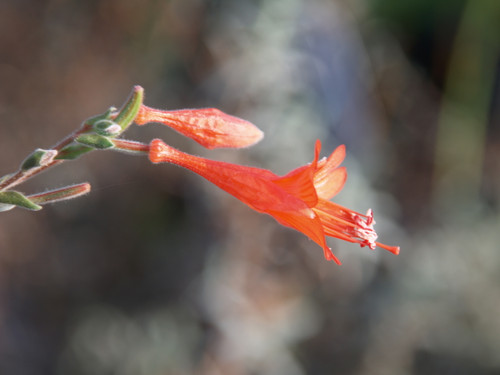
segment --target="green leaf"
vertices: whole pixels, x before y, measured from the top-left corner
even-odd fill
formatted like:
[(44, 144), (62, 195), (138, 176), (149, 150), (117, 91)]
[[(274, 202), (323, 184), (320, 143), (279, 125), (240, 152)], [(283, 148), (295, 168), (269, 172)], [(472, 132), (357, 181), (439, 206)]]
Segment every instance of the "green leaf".
[(122, 131), (121, 126), (113, 121), (111, 120), (100, 120), (94, 124), (94, 130), (97, 134), (105, 136), (115, 136), (121, 133)]
[(142, 87), (136, 84), (133, 89), (131, 95), (127, 101), (120, 110), (118, 114), (114, 120), (114, 122), (121, 126), (122, 132), (126, 130), (130, 124), (134, 121), (142, 104), (144, 96), (144, 91)]
[(75, 198), (83, 195), (89, 192), (91, 188), (90, 183), (83, 183), (79, 184), (73, 185), (37, 194), (31, 195), (28, 197), (33, 203), (42, 204), (58, 202), (64, 200)]
[(92, 126), (96, 124), (98, 122), (104, 120), (112, 120), (113, 116), (117, 114), (117, 109), (114, 107), (110, 107), (107, 111), (101, 114), (91, 117), (84, 121), (84, 123)]
[(8, 211), (14, 208), (16, 207), (13, 205), (6, 204), (0, 203), (0, 212)]
[(57, 154), (57, 150), (46, 150), (38, 148), (31, 154), (25, 159), (21, 165), (21, 170), (28, 170), (37, 167), (45, 165), (51, 162)]
[(97, 149), (106, 149), (114, 147), (114, 145), (112, 141), (106, 137), (98, 134), (83, 134), (85, 135), (80, 135), (76, 140), (77, 142), (90, 147)]
[(90, 151), (94, 150), (94, 148), (86, 146), (79, 144), (73, 143), (61, 149), (55, 159), (60, 160), (73, 160)]
[(0, 204), (11, 205), (20, 207), (25, 208), (31, 210), (39, 210), (43, 208), (41, 206), (34, 203), (22, 194), (16, 191), (7, 191), (5, 192), (0, 192)]

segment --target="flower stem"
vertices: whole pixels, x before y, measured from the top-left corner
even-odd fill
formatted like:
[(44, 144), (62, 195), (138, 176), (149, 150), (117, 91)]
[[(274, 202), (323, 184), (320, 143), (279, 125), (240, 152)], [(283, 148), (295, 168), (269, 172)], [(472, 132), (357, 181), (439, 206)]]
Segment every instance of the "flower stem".
[(112, 141), (114, 145), (114, 150), (137, 154), (138, 153), (143, 154), (147, 154), (149, 151), (149, 145), (140, 142), (132, 141), (121, 139), (113, 139)]
[[(114, 118), (114, 120), (121, 128), (121, 134), (133, 121), (138, 112), (143, 100), (143, 88), (139, 86), (134, 86), (131, 94), (118, 113), (116, 113), (110, 109), (104, 114), (88, 120), (77, 130), (52, 147), (51, 150), (57, 153), (50, 161), (36, 165), (28, 169), (21, 167), (12, 174), (0, 179), (0, 192), (6, 191), (24, 182), (30, 178), (44, 171), (49, 168), (59, 164), (68, 159), (68, 155), (63, 155), (66, 150), (63, 149), (75, 142), (78, 137), (84, 134), (94, 131), (95, 122), (107, 118)], [(86, 148), (80, 145), (74, 158), (78, 157), (82, 154), (92, 150), (92, 148)], [(148, 151), (138, 146), (131, 147), (129, 150), (134, 152), (139, 151)]]

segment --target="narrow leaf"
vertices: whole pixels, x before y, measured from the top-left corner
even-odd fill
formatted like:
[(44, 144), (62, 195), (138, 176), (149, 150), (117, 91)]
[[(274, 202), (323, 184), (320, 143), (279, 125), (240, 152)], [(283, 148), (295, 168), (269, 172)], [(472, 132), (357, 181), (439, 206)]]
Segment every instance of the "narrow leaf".
[(85, 124), (93, 126), (97, 123), (103, 120), (111, 120), (116, 113), (117, 113), (117, 109), (114, 107), (110, 107), (107, 111), (103, 113), (90, 118), (84, 121)]
[(133, 89), (131, 94), (128, 100), (120, 110), (118, 114), (114, 120), (114, 122), (121, 126), (123, 132), (134, 120), (137, 115), (142, 104), (144, 95), (144, 91), (142, 87), (136, 84)]
[(55, 158), (55, 159), (60, 160), (73, 160), (88, 152), (93, 150), (94, 148), (79, 144), (78, 144), (73, 143), (63, 148)]
[(97, 149), (106, 149), (114, 147), (114, 145), (112, 141), (106, 137), (98, 134), (83, 134), (85, 135), (80, 135), (76, 140), (77, 142), (90, 147)]
[(82, 183), (80, 184), (73, 185), (62, 188), (49, 191), (42, 193), (28, 196), (30, 200), (35, 203), (40, 204), (52, 203), (64, 200), (75, 198), (85, 194), (89, 192), (91, 188), (90, 184), (86, 183)]
[(39, 210), (43, 208), (32, 201), (22, 194), (16, 191), (6, 191), (4, 192), (0, 192), (0, 204), (12, 205), (24, 208), (31, 210)]
[(21, 166), (21, 170), (28, 170), (37, 167), (46, 165), (51, 162), (55, 158), (57, 154), (57, 150), (46, 150), (38, 148), (24, 160)]
[(100, 120), (94, 124), (94, 131), (98, 134), (105, 136), (115, 136), (121, 133), (122, 131), (121, 126), (111, 120)]

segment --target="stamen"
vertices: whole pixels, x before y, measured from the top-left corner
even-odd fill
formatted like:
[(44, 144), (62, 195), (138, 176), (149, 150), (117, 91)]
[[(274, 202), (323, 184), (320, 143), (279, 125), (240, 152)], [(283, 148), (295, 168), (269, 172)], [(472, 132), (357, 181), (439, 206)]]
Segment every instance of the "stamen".
[(367, 225), (374, 225), (375, 223), (375, 219), (374, 221), (372, 209), (368, 209), (366, 214), (367, 220)]
[(400, 251), (400, 247), (398, 246), (390, 246), (376, 242), (376, 244), (377, 246), (386, 250), (396, 255), (398, 255)]

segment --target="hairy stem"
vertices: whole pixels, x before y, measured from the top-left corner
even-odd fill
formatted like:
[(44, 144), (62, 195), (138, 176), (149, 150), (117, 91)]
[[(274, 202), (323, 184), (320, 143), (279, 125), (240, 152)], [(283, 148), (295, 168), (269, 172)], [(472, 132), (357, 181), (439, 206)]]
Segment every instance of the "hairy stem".
[[(0, 183), (0, 191), (5, 191), (13, 187), (46, 170), (47, 169), (63, 162), (65, 160), (54, 160), (46, 164), (26, 170), (20, 169)], [(62, 140), (51, 149), (59, 152), (62, 148), (68, 145), (74, 141), (78, 136), (90, 130), (91, 126), (87, 124), (83, 124), (81, 128), (71, 134)]]

